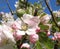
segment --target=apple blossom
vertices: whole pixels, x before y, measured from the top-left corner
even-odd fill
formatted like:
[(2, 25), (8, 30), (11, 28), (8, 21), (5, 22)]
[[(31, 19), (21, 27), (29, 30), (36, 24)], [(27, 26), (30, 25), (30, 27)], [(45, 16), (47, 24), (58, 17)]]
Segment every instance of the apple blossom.
[(8, 26), (7, 27), (4, 23), (2, 26), (2, 29), (3, 27), (2, 31), (5, 35), (9, 43), (14, 44), (12, 43), (17, 43), (15, 41), (12, 33)]
[(22, 35), (21, 32), (17, 31), (16, 30), (13, 34), (14, 37), (16, 41), (17, 41), (22, 39)]
[(34, 34), (29, 36), (30, 38), (30, 42), (32, 43), (36, 43), (34, 42), (38, 41), (39, 37), (37, 34)]
[(15, 29), (20, 29), (20, 24), (19, 23), (15, 21), (15, 23), (14, 21), (11, 25), (12, 29), (17, 30)]
[(4, 22), (9, 21), (14, 21), (13, 17), (14, 16), (10, 14), (12, 13), (5, 13), (2, 15), (2, 19)]
[(39, 22), (40, 24), (40, 19), (37, 17), (39, 16), (35, 17), (33, 16), (28, 14), (24, 14), (22, 18), (23, 21), (28, 24), (29, 27), (34, 27), (38, 26)]
[(51, 18), (51, 15), (48, 15), (48, 14), (40, 18), (41, 23), (46, 24), (48, 23)]
[(21, 48), (25, 48), (30, 49), (30, 45), (27, 43), (23, 43), (21, 46)]
[[(43, 33), (45, 29), (44, 27), (42, 28), (39, 27), (41, 23), (42, 27), (43, 25), (46, 26), (47, 26), (46, 33), (46, 34), (50, 39), (55, 40), (60, 40), (60, 32), (56, 32), (52, 34), (55, 34), (53, 35), (50, 33), (51, 29), (53, 30), (54, 28), (50, 28), (53, 26), (47, 22), (50, 22), (51, 18), (51, 16), (52, 15), (53, 20), (54, 20), (53, 15), (54, 17), (53, 13), (55, 13), (51, 11), (51, 13), (52, 14), (50, 15), (46, 14), (46, 16), (44, 12), (44, 14), (40, 15), (41, 14), (38, 14), (42, 12), (43, 13), (43, 10), (42, 6), (40, 4), (40, 6), (37, 4), (32, 4), (28, 3), (28, 0), (20, 0), (16, 2), (15, 6), (16, 8), (16, 12), (15, 10), (13, 14), (14, 14), (13, 16), (10, 11), (10, 13), (5, 13), (1, 12), (2, 16), (2, 20), (1, 18), (2, 22), (1, 20), (2, 24), (0, 26), (0, 49), (14, 49), (16, 48), (10, 48), (14, 46), (13, 45), (19, 49), (24, 49), (24, 48), (29, 49), (33, 48), (31, 49), (37, 49), (34, 47), (38, 47), (36, 48), (38, 49), (39, 44), (41, 45), (39, 46), (43, 46), (40, 48), (47, 48), (47, 49), (51, 48), (52, 49), (52, 48), (49, 44), (48, 46), (46, 45), (50, 42), (45, 43), (44, 41), (41, 43), (38, 43), (41, 41), (38, 41), (39, 39), (38, 33), (41, 31), (42, 31), (41, 35), (43, 35), (39, 37), (47, 38), (42, 36), (46, 35), (44, 34)], [(15, 20), (13, 17), (15, 14), (15, 16), (20, 17)], [(37, 16), (33, 16), (36, 11), (37, 14), (38, 15), (39, 15), (39, 17)], [(57, 12), (58, 17), (60, 17), (60, 11)], [(34, 10), (36, 9), (35, 6), (39, 9), (37, 11)], [(60, 25), (60, 22), (58, 22), (58, 25)], [(56, 24), (51, 23), (54, 25)], [(38, 42), (37, 43), (37, 44), (34, 43)], [(9, 8), (9, 3), (8, 6)], [(50, 41), (49, 38), (48, 40)], [(28, 13), (30, 14), (27, 14)], [(41, 16), (43, 17), (40, 17)], [(2, 45), (2, 48), (1, 47)]]
[[(19, 32), (23, 32), (23, 35), (27, 34), (28, 35), (35, 34), (36, 32), (36, 30), (40, 21), (38, 17), (34, 17), (28, 14), (24, 14), (22, 18), (20, 19), (22, 20), (16, 20), (15, 23), (14, 22), (12, 27), (15, 29), (19, 30)], [(20, 29), (17, 29), (18, 28)]]
[(54, 35), (54, 37), (58, 40), (60, 40), (60, 32), (55, 32)]
[(15, 30), (21, 29), (21, 25), (22, 21), (18, 18), (16, 20), (8, 23), (6, 24), (10, 25), (11, 28)]
[(4, 33), (2, 32), (0, 32), (0, 47), (5, 45), (7, 43), (7, 39)]

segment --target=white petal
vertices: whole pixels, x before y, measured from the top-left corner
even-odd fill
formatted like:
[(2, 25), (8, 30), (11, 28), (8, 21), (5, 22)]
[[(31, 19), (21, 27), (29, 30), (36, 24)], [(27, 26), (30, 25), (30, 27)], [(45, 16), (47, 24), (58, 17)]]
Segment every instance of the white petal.
[(3, 30), (3, 32), (7, 38), (8, 40), (8, 42), (13, 43), (15, 43), (14, 37), (13, 37), (12, 33), (8, 32), (10, 31)]
[(23, 21), (25, 22), (32, 18), (33, 16), (28, 14), (24, 14), (22, 18)]
[(29, 35), (34, 34), (36, 33), (35, 30), (35, 29), (29, 29), (25, 32)]
[(0, 32), (2, 29), (2, 25), (0, 25)]
[(21, 35), (25, 35), (25, 32), (23, 31), (17, 30), (17, 34)]
[(33, 17), (33, 16), (28, 14), (24, 14), (23, 17), (23, 19), (29, 19)]

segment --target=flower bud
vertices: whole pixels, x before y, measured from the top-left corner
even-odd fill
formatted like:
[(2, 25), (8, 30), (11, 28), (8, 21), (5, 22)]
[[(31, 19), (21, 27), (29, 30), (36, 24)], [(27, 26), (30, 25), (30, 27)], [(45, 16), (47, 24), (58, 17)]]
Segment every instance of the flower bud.
[(47, 36), (50, 36), (50, 31), (48, 31), (47, 34)]
[(18, 9), (17, 12), (18, 17), (24, 16), (23, 15), (25, 12), (26, 11), (22, 9)]
[(40, 32), (40, 29), (39, 26), (36, 30), (37, 33)]
[(23, 43), (21, 46), (22, 49), (25, 48), (30, 49), (30, 45), (27, 43)]
[(60, 40), (60, 32), (56, 32), (55, 34), (54, 32), (54, 37), (59, 40)]
[(52, 37), (52, 40), (56, 40), (56, 38), (54, 37)]
[(16, 41), (17, 39), (17, 41), (22, 39), (22, 34), (21, 36), (20, 32), (14, 32), (13, 35), (15, 39)]
[(36, 43), (34, 42), (38, 41), (39, 37), (37, 34), (32, 34), (34, 35), (30, 35), (30, 42), (32, 43)]

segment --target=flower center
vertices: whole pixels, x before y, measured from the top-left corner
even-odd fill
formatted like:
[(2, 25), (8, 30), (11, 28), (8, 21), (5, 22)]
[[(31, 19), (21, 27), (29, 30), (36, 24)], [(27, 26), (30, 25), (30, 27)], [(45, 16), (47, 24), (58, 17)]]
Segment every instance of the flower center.
[(21, 26), (22, 30), (26, 31), (28, 29), (28, 25), (26, 24), (24, 24)]

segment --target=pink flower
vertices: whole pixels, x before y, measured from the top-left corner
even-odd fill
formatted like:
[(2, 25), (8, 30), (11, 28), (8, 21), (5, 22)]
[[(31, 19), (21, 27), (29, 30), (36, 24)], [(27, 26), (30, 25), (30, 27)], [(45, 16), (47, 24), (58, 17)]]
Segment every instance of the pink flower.
[(3, 31), (4, 27), (3, 29), (2, 25), (0, 25), (0, 47), (6, 44), (7, 40), (7, 38)]
[(15, 30), (18, 29), (16, 25), (17, 24), (12, 24), (11, 26), (13, 27), (11, 28)]
[(60, 32), (56, 32), (55, 34), (54, 32), (54, 37), (59, 40), (60, 40)]
[(60, 40), (60, 33), (57, 33), (57, 38), (59, 38)]
[(44, 16), (40, 18), (41, 23), (46, 24), (48, 23), (51, 18), (51, 16), (47, 14), (47, 15)]
[(20, 29), (20, 24), (16, 21), (11, 25), (12, 29), (16, 30), (19, 29)]
[(57, 39), (60, 39), (60, 35), (56, 36), (59, 38)]
[(32, 34), (34, 35), (30, 35), (30, 42), (32, 43), (36, 43), (34, 42), (38, 41), (39, 37), (37, 34)]
[(37, 17), (39, 16), (35, 17), (33, 16), (28, 14), (24, 14), (22, 18), (23, 21), (28, 24), (29, 27), (35, 27), (40, 23), (40, 19)]
[(23, 43), (21, 46), (21, 48), (25, 48), (30, 49), (30, 45), (27, 43)]
[(22, 34), (21, 36), (20, 32), (17, 31), (13, 33), (13, 35), (15, 39), (16, 41), (17, 39), (17, 41), (22, 39)]
[(31, 18), (31, 19), (27, 21), (28, 26), (32, 27), (36, 27), (39, 23), (40, 21), (38, 17), (35, 17)]

